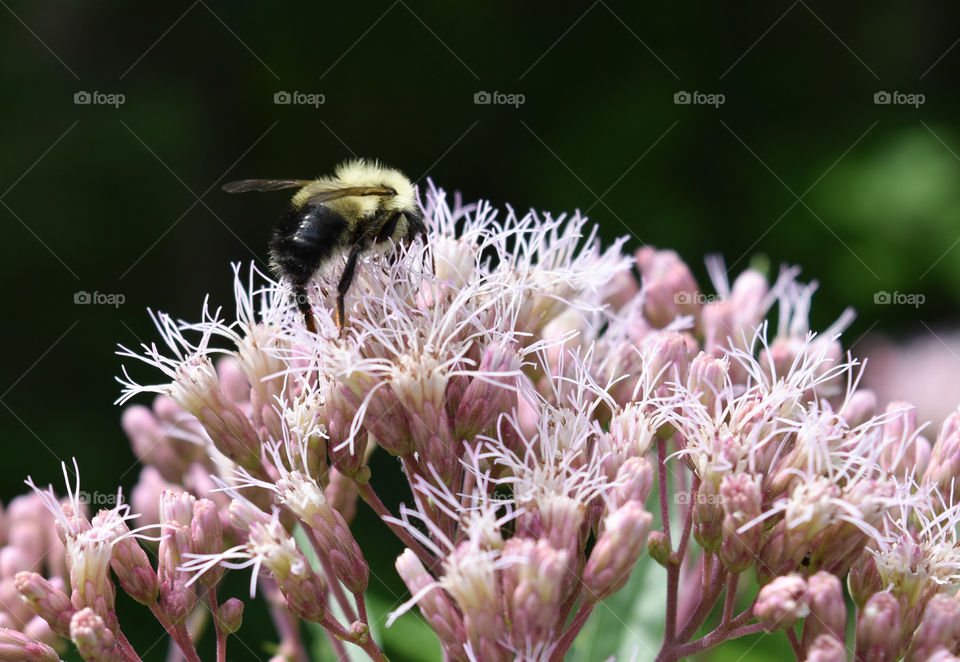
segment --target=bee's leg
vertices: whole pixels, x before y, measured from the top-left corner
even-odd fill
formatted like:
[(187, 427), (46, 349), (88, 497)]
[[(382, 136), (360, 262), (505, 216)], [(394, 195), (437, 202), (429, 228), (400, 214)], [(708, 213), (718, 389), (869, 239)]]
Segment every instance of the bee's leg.
[(344, 298), (353, 281), (358, 258), (364, 247), (360, 245), (355, 245), (350, 252), (347, 262), (338, 284), (337, 309), (337, 321), (341, 334), (344, 332), (345, 324), (345, 307)]
[(375, 243), (385, 241), (391, 238), (395, 230), (401, 216), (401, 212), (393, 212), (387, 219), (376, 236)]
[(298, 309), (304, 317), (306, 327), (311, 333), (316, 333), (317, 331), (312, 309), (305, 284), (294, 284), (293, 289), (293, 296)]

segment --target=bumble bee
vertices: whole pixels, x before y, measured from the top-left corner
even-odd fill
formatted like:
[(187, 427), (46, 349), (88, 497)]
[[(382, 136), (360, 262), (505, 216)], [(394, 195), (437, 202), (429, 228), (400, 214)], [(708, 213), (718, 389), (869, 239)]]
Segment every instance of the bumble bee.
[(316, 329), (306, 287), (310, 279), (336, 256), (347, 254), (346, 263), (337, 287), (336, 322), (342, 333), (346, 322), (344, 299), (353, 281), (359, 256), (376, 247), (390, 248), (390, 243), (411, 242), (419, 236), (427, 240), (423, 212), (416, 198), (413, 184), (403, 173), (374, 161), (355, 159), (339, 164), (332, 176), (309, 180), (283, 179), (279, 180), (251, 179), (224, 184), (223, 189), (228, 192), (263, 191), (299, 188), (286, 212), (275, 223), (269, 244), (272, 271), (280, 278), (290, 282), (299, 311), (304, 315), (307, 328), (315, 333)]

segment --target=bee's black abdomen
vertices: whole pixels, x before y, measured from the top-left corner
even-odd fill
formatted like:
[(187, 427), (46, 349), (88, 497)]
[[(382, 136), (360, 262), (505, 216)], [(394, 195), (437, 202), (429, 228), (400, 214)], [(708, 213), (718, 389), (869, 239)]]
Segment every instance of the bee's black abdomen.
[(279, 219), (274, 228), (270, 243), (270, 252), (277, 275), (287, 279), (295, 286), (301, 286), (309, 281), (318, 268), (342, 246), (342, 238), (348, 224), (343, 217), (323, 205), (317, 205), (299, 209), (291, 208)]

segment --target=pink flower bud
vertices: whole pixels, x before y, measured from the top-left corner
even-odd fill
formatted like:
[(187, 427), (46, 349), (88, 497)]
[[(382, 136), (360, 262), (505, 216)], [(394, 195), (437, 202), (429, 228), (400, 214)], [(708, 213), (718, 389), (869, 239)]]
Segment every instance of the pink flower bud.
[(180, 526), (189, 527), (191, 523), (193, 514), (193, 509), (196, 499), (194, 496), (182, 490), (174, 490), (165, 491), (161, 496), (160, 509), (160, 516), (162, 524), (179, 524)]
[[(328, 452), (330, 463), (336, 470), (362, 484), (369, 480), (369, 469), (364, 462), (368, 434), (365, 428), (359, 429), (351, 441), (350, 436), (353, 423), (365, 395), (374, 384), (367, 375), (352, 375), (350, 379), (343, 380), (329, 386), (326, 392), (327, 408)], [(405, 419), (403, 426), (396, 428), (402, 433), (406, 428)], [(398, 442), (398, 436), (394, 436), (394, 441)], [(378, 390), (388, 390), (387, 386)]]
[(652, 334), (644, 339), (645, 346), (643, 352), (646, 359), (645, 369), (650, 377), (652, 387), (658, 395), (669, 395), (671, 389), (668, 384), (685, 383), (690, 362), (689, 357), (695, 347), (695, 343), (691, 343), (688, 336), (672, 331), (660, 331)]
[(278, 481), (282, 502), (289, 508), (305, 523), (311, 528), (314, 533), (321, 552), (329, 561), (338, 579), (354, 594), (362, 594), (366, 589), (369, 577), (369, 568), (358, 545), (342, 515), (327, 503), (323, 492), (315, 482), (297, 471), (292, 471)]
[(796, 622), (808, 615), (809, 609), (806, 598), (807, 583), (799, 574), (779, 576), (761, 589), (757, 597), (754, 609), (754, 614), (768, 632), (772, 632), (792, 627)]
[(743, 526), (761, 514), (762, 496), (759, 477), (748, 474), (730, 474), (722, 478), (720, 486), (721, 505), (724, 513), (722, 529), (722, 541), (718, 554), (721, 561), (730, 572), (737, 573), (742, 572), (756, 561), (760, 549), (762, 536), (762, 526), (753, 526), (744, 531), (739, 532)]
[(695, 279), (687, 266), (673, 250), (657, 250), (651, 246), (644, 246), (636, 252), (636, 263), (641, 273), (644, 295), (644, 315), (656, 328), (664, 328), (680, 315), (692, 315), (698, 319), (701, 306), (699, 289)]
[(874, 555), (865, 549), (852, 566), (847, 576), (847, 584), (852, 600), (857, 607), (862, 609), (871, 596), (883, 590), (883, 581), (879, 573)]
[(594, 454), (602, 459), (600, 464), (609, 480), (615, 480), (622, 464), (629, 458), (645, 456), (653, 443), (657, 432), (656, 425), (647, 411), (640, 404), (630, 403), (615, 412), (610, 418), (608, 431), (597, 436), (597, 444)]
[(651, 491), (653, 483), (653, 469), (649, 461), (643, 457), (630, 457), (621, 465), (615, 479), (618, 486), (611, 490), (607, 499), (606, 508), (610, 513), (630, 501), (634, 501), (640, 504), (645, 503)]
[(145, 466), (141, 471), (138, 481), (131, 492), (131, 504), (134, 511), (140, 515), (136, 522), (141, 526), (145, 526), (160, 523), (160, 513), (159, 509), (162, 493), (167, 490), (172, 490), (175, 486), (164, 479), (157, 468), (150, 466)]
[(874, 416), (878, 406), (876, 394), (872, 390), (866, 389), (860, 389), (849, 396), (839, 413), (839, 414), (847, 423), (852, 428), (860, 425)]
[(102, 618), (92, 610), (85, 608), (75, 613), (71, 621), (70, 630), (70, 637), (82, 657), (88, 662), (121, 662), (123, 658), (122, 652), (111, 630), (107, 628)]
[(705, 405), (708, 412), (712, 412), (718, 396), (726, 380), (729, 369), (729, 359), (725, 357), (719, 358), (701, 351), (693, 360), (690, 365), (687, 381), (687, 387), (690, 392)]
[(16, 586), (16, 582), (15, 578), (6, 578), (0, 581), (0, 613), (5, 613), (12, 621), (11, 626), (19, 628), (19, 626), (34, 615), (33, 611), (30, 606), (22, 598)]
[(49, 624), (42, 618), (38, 615), (29, 620), (23, 627), (23, 632), (27, 637), (54, 647), (61, 647), (63, 642), (52, 630)]
[(217, 617), (221, 630), (228, 634), (236, 633), (241, 627), (244, 607), (244, 603), (240, 600), (236, 598), (230, 598), (218, 607)]
[(329, 474), (329, 482), (325, 489), (325, 496), (329, 504), (341, 514), (346, 522), (351, 522), (356, 513), (357, 508), (358, 490), (356, 483), (335, 469), (331, 468)]
[(925, 658), (925, 662), (960, 662), (960, 658), (954, 655), (948, 650), (941, 647), (934, 652), (931, 656)]
[[(170, 433), (170, 424), (162, 424), (150, 409), (141, 405), (132, 405), (125, 409), (121, 418), (121, 425), (130, 442), (134, 454), (146, 465), (155, 467), (167, 480), (176, 481), (185, 469), (194, 454), (185, 451), (184, 444), (178, 443)], [(178, 408), (180, 414), (185, 417), (190, 415)], [(171, 400), (165, 398), (164, 401), (176, 406)]]
[(523, 650), (528, 642), (550, 641), (555, 638), (555, 631), (560, 625), (557, 618), (561, 604), (568, 596), (576, 568), (571, 568), (571, 555), (569, 550), (556, 551), (544, 540), (535, 541), (531, 539), (514, 537), (505, 542), (502, 558), (510, 564), (502, 572), (503, 592), (511, 622), (511, 638), (518, 650)]
[(847, 612), (841, 582), (836, 576), (824, 571), (819, 571), (811, 576), (807, 581), (807, 593), (806, 600), (810, 610), (810, 616), (805, 619), (803, 633), (802, 648), (808, 649), (816, 639), (825, 634), (830, 636), (837, 640), (843, 640), (846, 634)]
[[(722, 503), (723, 499), (719, 492), (719, 478), (713, 479), (708, 476), (699, 486), (696, 492), (688, 497), (694, 499), (693, 512), (693, 534), (697, 542), (707, 550), (712, 552), (718, 550), (723, 541), (724, 509)], [(716, 474), (712, 469), (711, 473)]]
[[(190, 551), (195, 554), (216, 554), (222, 552), (224, 547), (223, 540), (222, 524), (219, 511), (216, 505), (208, 499), (199, 499), (194, 503), (190, 531)], [(199, 580), (209, 587), (214, 586), (223, 574), (223, 570), (220, 566), (202, 575)]]
[(937, 594), (930, 599), (925, 608), (919, 626), (913, 636), (905, 662), (926, 662), (939, 648), (955, 649), (960, 641), (960, 603), (955, 597), (942, 594)]
[(901, 642), (901, 627), (899, 606), (897, 600), (889, 592), (881, 592), (873, 595), (861, 610), (856, 629), (856, 659), (870, 660), (872, 662), (892, 662), (898, 659)]
[(190, 577), (180, 569), (185, 554), (192, 552), (190, 528), (193, 516), (193, 507), (196, 501), (195, 497), (184, 492), (168, 491), (163, 494), (161, 501), (160, 514), (162, 522), (161, 539), (159, 546), (157, 574), (159, 583), (160, 608), (171, 622), (180, 623), (190, 614), (196, 603), (196, 590), (194, 585), (187, 586)]
[(671, 551), (663, 532), (655, 530), (648, 533), (646, 544), (648, 553), (656, 562), (665, 567), (671, 562)]
[(889, 403), (886, 410), (887, 414), (893, 416), (883, 425), (883, 451), (879, 459), (882, 467), (887, 471), (903, 479), (908, 475), (922, 475), (929, 460), (931, 450), (929, 442), (924, 437), (916, 435), (916, 407), (909, 403), (898, 401)]
[(252, 423), (245, 413), (226, 396), (217, 375), (208, 357), (196, 356), (178, 366), (176, 382), (171, 386), (170, 397), (182, 408), (197, 418), (218, 450), (238, 464), (251, 470), (260, 468), (261, 441)]
[[(445, 651), (462, 651), (462, 646), (466, 636), (462, 618), (444, 590), (438, 586), (425, 594), (418, 602), (419, 609), (424, 618), (438, 637)], [(398, 558), (395, 565), (398, 573), (410, 592), (414, 595), (435, 582), (426, 570), (414, 552), (407, 548)]]
[(31, 558), (21, 549), (14, 546), (8, 545), (0, 549), (0, 578), (7, 578), (15, 576), (17, 573), (30, 570), (37, 564), (35, 559)]
[(0, 629), (0, 660), (7, 662), (61, 662), (58, 654), (51, 646), (35, 640), (20, 632), (12, 629)]
[(925, 485), (939, 490), (940, 494), (945, 495), (955, 494), (959, 491), (955, 484), (960, 471), (960, 409), (949, 416), (942, 425), (932, 450), (923, 481)]
[(847, 662), (847, 652), (842, 640), (839, 640), (832, 635), (824, 634), (820, 634), (812, 643), (807, 652), (806, 662)]
[(470, 440), (479, 434), (490, 435), (495, 432), (499, 416), (503, 413), (508, 413), (517, 399), (516, 395), (509, 387), (516, 381), (521, 361), (514, 344), (499, 344), (493, 343), (486, 348), (477, 369), (478, 374), (471, 379), (460, 401), (456, 416), (456, 435), (458, 439)]
[(652, 515), (644, 510), (642, 504), (630, 501), (604, 518), (603, 529), (591, 553), (583, 572), (583, 583), (587, 591), (587, 599), (596, 600), (605, 599), (620, 589), (626, 582), (632, 569), (643, 550), (652, 520)]
[(241, 368), (238, 360), (230, 355), (219, 359), (215, 366), (222, 389), (227, 398), (237, 405), (241, 405), (250, 401), (250, 383)]
[(14, 579), (15, 587), (23, 598), (37, 614), (47, 622), (52, 630), (58, 635), (69, 638), (70, 621), (75, 611), (70, 599), (64, 592), (58, 589), (48, 580), (37, 573), (31, 572), (20, 572)]
[(264, 523), (255, 520), (250, 524), (248, 546), (271, 572), (286, 602), (287, 608), (298, 617), (313, 622), (318, 622), (322, 620), (327, 609), (326, 597), (327, 587), (323, 577), (315, 573), (293, 539), (283, 528), (275, 516)]

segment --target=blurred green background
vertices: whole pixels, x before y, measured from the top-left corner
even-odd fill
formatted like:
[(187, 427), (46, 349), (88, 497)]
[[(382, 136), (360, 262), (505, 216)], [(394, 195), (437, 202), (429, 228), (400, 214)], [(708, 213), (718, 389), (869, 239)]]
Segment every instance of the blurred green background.
[[(7, 454), (0, 470), (0, 498), (18, 494), (27, 473), (44, 483), (59, 478), (59, 458), (78, 457), (86, 490), (110, 492), (118, 481), (129, 491), (138, 473), (118, 424), (115, 344), (155, 340), (146, 307), (197, 320), (204, 295), (231, 304), (231, 261), (264, 261), (268, 229), (285, 202), (285, 194), (229, 196), (218, 190), (222, 182), (245, 177), (312, 177), (351, 155), (378, 157), (424, 184), (426, 176), (471, 200), (482, 197), (520, 209), (585, 210), (608, 238), (632, 234), (631, 249), (646, 243), (678, 250), (709, 292), (702, 256), (722, 252), (735, 275), (755, 257), (804, 266), (803, 277), (823, 283), (814, 305), (814, 328), (824, 328), (849, 304), (860, 312), (847, 343), (879, 329), (895, 336), (949, 329), (956, 322), (960, 285), (960, 89), (960, 6), (941, 3), (792, 2), (720, 4), (550, 3), (493, 2), (454, 6), (438, 2), (305, 3), (195, 2), (139, 3), (2, 0), (0, 12), (3, 147), (0, 151), (0, 206), (6, 354), (0, 386), (0, 431)], [(397, 550), (383, 542), (374, 570), (391, 589), (376, 588), (387, 607), (403, 592), (391, 566)], [(255, 616), (241, 633), (252, 649), (234, 645), (233, 660), (262, 658)], [(923, 306), (875, 304), (877, 292), (923, 294)], [(122, 306), (74, 304), (80, 292), (124, 295)], [(356, 527), (361, 540), (386, 540), (382, 528), (363, 512)], [(324, 96), (322, 105), (275, 104), (279, 92)], [(522, 105), (476, 104), (475, 94), (523, 95)], [(767, 660), (769, 637), (742, 658)], [(720, 105), (674, 103), (683, 91), (697, 101), (724, 99)], [(134, 640), (152, 642), (154, 628), (146, 619)], [(417, 659), (415, 652), (396, 650), (394, 659)], [(389, 459), (381, 458), (382, 474), (395, 471)], [(145, 659), (164, 659), (159, 645)]]

